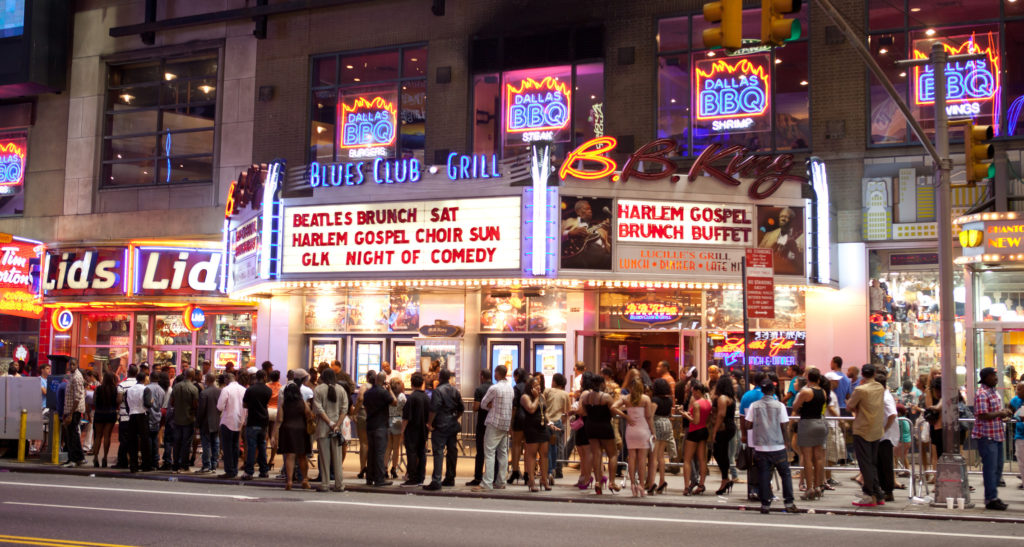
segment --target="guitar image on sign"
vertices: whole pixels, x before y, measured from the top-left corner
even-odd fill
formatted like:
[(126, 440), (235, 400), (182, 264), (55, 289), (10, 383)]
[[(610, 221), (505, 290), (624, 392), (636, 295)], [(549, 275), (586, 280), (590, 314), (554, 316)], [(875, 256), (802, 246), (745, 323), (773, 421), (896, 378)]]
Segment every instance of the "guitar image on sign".
[(607, 216), (600, 222), (595, 222), (590, 202), (581, 198), (575, 202), (574, 207), (575, 216), (570, 216), (562, 221), (562, 268), (611, 269), (611, 242), (609, 237), (611, 224), (611, 209), (607, 206), (602, 206), (602, 212)]

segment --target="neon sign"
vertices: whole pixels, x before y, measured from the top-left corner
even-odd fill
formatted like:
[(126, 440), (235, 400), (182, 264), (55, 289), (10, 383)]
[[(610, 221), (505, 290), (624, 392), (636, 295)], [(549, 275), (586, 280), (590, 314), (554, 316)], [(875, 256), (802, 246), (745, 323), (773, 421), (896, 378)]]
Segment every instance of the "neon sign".
[[(945, 70), (947, 85), (947, 114), (951, 116), (974, 116), (982, 113), (981, 103), (996, 101), (1000, 90), (1000, 62), (997, 37), (991, 32), (981, 36), (980, 42), (976, 35), (943, 38), (941, 42), (946, 53), (952, 55), (977, 53), (986, 55), (984, 59), (972, 61), (948, 63)], [(933, 105), (935, 101), (935, 90), (934, 73), (930, 64), (913, 68), (914, 101), (917, 106)], [(936, 42), (932, 39), (914, 41), (913, 54), (914, 59), (928, 59), (930, 46)]]
[(388, 147), (392, 146), (397, 138), (397, 104), (380, 96), (369, 98), (359, 95), (352, 104), (345, 104), (344, 100), (340, 101), (339, 108), (340, 114), (338, 147), (349, 150), (350, 157), (373, 157), (386, 155)]
[(205, 324), (206, 319), (205, 312), (201, 307), (191, 304), (184, 309), (182, 316), (182, 320), (186, 328), (190, 331), (199, 331)]
[(26, 139), (22, 137), (17, 139), (0, 140), (0, 186), (16, 186), (22, 184), (24, 180), (24, 170), (26, 157), (27, 153), (26, 148)]
[[(308, 182), (312, 188), (325, 187), (359, 186), (372, 179), (376, 184), (418, 183), (424, 175), (424, 171), (434, 174), (440, 171), (440, 166), (431, 166), (425, 169), (417, 158), (412, 158), (397, 160), (387, 160), (377, 158), (371, 161), (322, 164), (314, 161), (309, 165)], [(497, 178), (503, 176), (498, 169), (498, 159), (496, 154), (488, 155), (467, 155), (450, 153), (443, 171), (451, 181)]]
[[(587, 141), (568, 154), (559, 171), (559, 178), (564, 180), (570, 177), (586, 180), (596, 180), (606, 177), (613, 182), (625, 182), (631, 179), (650, 180), (668, 179), (677, 183), (683, 177), (674, 173), (678, 167), (670, 157), (679, 146), (671, 139), (659, 139), (641, 147), (629, 157), (618, 172), (618, 163), (606, 155), (613, 151), (617, 143), (612, 137), (599, 137)], [(687, 178), (692, 183), (702, 172), (728, 186), (739, 186), (743, 183), (736, 176), (754, 179), (748, 190), (748, 195), (755, 200), (765, 199), (774, 194), (784, 182), (808, 183), (806, 176), (791, 174), (795, 164), (793, 154), (782, 154), (777, 156), (757, 155), (747, 148), (737, 145), (727, 147), (714, 143), (706, 147), (691, 166)], [(585, 169), (587, 162), (600, 165), (600, 170)], [(659, 166), (660, 170), (652, 171), (644, 170)], [(719, 164), (724, 160), (728, 160), (724, 166)]]
[[(752, 338), (749, 345), (750, 365), (788, 366), (800, 362), (804, 353), (806, 336), (805, 331), (762, 331), (751, 334)], [(744, 351), (744, 341), (742, 333), (729, 332), (728, 336), (716, 335), (709, 337), (709, 347), (714, 359), (721, 359), (726, 367), (739, 366), (743, 365)]]
[(694, 73), (694, 85), (697, 92), (695, 109), (699, 120), (713, 120), (711, 129), (716, 131), (751, 128), (754, 124), (754, 119), (767, 113), (770, 100), (770, 81), (769, 56), (762, 54), (739, 58), (707, 60), (696, 61)]
[(510, 134), (520, 134), (523, 142), (531, 142), (537, 140), (554, 140), (554, 132), (566, 128), (570, 122), (571, 102), (571, 91), (569, 82), (558, 81), (557, 77), (548, 76), (539, 81), (528, 77), (522, 80), (518, 86), (506, 83), (505, 106), (505, 131)]
[(673, 305), (655, 302), (628, 302), (624, 308), (623, 313), (629, 321), (648, 323), (652, 324), (670, 322), (675, 320), (680, 316), (680, 311), (678, 305)]

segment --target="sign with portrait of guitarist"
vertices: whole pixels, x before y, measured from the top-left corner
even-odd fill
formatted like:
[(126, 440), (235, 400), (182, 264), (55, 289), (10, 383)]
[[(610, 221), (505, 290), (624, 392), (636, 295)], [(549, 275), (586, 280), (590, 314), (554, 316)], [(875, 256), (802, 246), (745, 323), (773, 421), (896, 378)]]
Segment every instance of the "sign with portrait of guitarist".
[(610, 270), (612, 265), (612, 199), (562, 196), (561, 201), (561, 269), (581, 269)]
[(800, 207), (783, 207), (757, 206), (758, 224), (758, 247), (762, 248), (771, 249), (774, 262), (774, 275), (804, 275), (806, 242), (804, 220), (804, 209)]

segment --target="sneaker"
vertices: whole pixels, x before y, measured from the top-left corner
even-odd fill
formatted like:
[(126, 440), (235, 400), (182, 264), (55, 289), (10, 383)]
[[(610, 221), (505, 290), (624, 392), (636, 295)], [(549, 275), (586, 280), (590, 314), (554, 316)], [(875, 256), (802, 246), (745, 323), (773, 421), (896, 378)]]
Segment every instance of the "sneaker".
[(78, 462), (69, 461), (65, 463), (60, 467), (67, 468), (73, 468), (78, 466)]
[(445, 479), (441, 484), (441, 486), (446, 487), (454, 487), (455, 483), (454, 479)]
[(994, 510), (1003, 511), (1007, 509), (1008, 505), (997, 498), (993, 500), (989, 501), (985, 504), (985, 508), (990, 510)]
[(194, 472), (196, 474), (205, 474), (210, 471), (208, 468), (204, 467)]
[(873, 507), (877, 505), (876, 499), (872, 496), (865, 495), (851, 503), (855, 506), (860, 507)]
[(761, 505), (760, 510), (761, 514), (769, 514), (770, 512), (770, 506), (766, 505)]
[(431, 491), (435, 491), (443, 489), (441, 483), (434, 481), (433, 480), (430, 484), (423, 486), (423, 490)]
[(407, 480), (398, 486), (408, 488), (421, 486), (421, 482), (419, 482), (411, 480)]
[(248, 473), (244, 473), (239, 479), (245, 481), (251, 480), (253, 479), (253, 475)]
[(831, 478), (830, 478), (825, 482), (830, 486), (836, 487), (840, 485), (841, 484), (837, 481)]
[(789, 513), (798, 513), (799, 511), (797, 507), (796, 507), (794, 503), (790, 503), (785, 505), (784, 512)]
[(474, 479), (465, 483), (465, 486), (469, 486), (474, 487), (480, 485), (482, 481), (478, 479)]

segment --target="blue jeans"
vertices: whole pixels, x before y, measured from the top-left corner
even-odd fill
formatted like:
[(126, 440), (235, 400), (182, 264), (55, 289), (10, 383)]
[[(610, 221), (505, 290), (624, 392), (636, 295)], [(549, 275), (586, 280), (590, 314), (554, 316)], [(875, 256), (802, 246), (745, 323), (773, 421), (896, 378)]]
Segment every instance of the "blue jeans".
[(244, 468), (245, 474), (252, 475), (254, 472), (254, 464), (258, 461), (260, 474), (263, 475), (269, 473), (269, 465), (267, 461), (266, 446), (266, 428), (259, 426), (246, 426), (245, 431), (246, 455)]
[(226, 425), (220, 425), (221, 445), (224, 457), (224, 474), (230, 477), (236, 476), (238, 471), (239, 447), (239, 438), (240, 432), (231, 430)]
[(220, 441), (220, 435), (216, 432), (209, 432), (205, 426), (200, 430), (200, 437), (202, 449), (202, 465), (204, 469), (215, 470), (219, 464)]
[(982, 463), (982, 467), (984, 487), (984, 497), (986, 503), (998, 499), (998, 486), (1004, 457), (1002, 441), (997, 441), (986, 438), (976, 439), (978, 450)]
[(784, 449), (779, 451), (769, 452), (755, 451), (754, 456), (759, 478), (759, 493), (762, 506), (769, 506), (771, 502), (771, 480), (773, 471), (777, 470), (781, 480), (784, 503), (789, 506), (794, 500), (791, 476), (787, 451)]
[(549, 444), (549, 456), (548, 454), (549, 469), (553, 475), (554, 472), (561, 472), (563, 466), (560, 461), (562, 458), (562, 450), (564, 443), (565, 430), (560, 419), (551, 423), (560, 430), (553, 432), (553, 439)]

